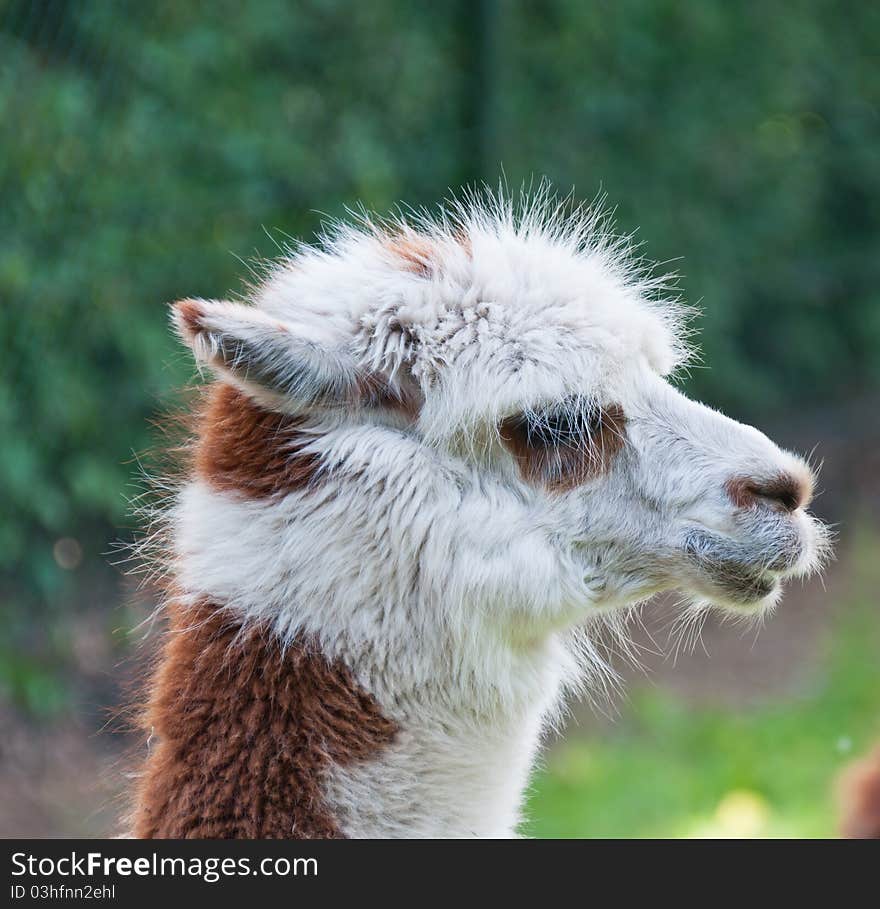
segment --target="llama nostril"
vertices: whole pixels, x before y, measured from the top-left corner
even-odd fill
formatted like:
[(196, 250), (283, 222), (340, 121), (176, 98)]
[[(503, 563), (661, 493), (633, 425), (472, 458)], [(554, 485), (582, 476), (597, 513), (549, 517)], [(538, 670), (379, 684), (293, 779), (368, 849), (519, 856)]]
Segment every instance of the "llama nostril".
[(800, 477), (786, 472), (766, 479), (758, 479), (747, 477), (737, 477), (730, 480), (725, 484), (727, 493), (734, 505), (741, 508), (747, 508), (762, 505), (791, 513), (808, 502), (812, 493), (812, 484), (808, 477)]

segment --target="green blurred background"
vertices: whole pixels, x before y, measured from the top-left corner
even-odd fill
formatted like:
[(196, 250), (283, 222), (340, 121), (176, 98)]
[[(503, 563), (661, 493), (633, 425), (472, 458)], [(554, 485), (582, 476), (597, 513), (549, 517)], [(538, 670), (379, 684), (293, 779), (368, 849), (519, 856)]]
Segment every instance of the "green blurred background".
[(644, 647), (645, 676), (622, 664), (628, 694), (596, 709), (578, 706), (535, 779), (526, 830), (537, 835), (831, 835), (835, 830), (833, 784), (839, 769), (880, 734), (878, 504), (880, 500), (880, 6), (799, 0), (787, 3), (655, 0), (407, 3), (402, 1), (116, 2), (0, 2), (0, 489), (0, 596), (0, 833), (42, 836), (112, 833), (124, 782), (126, 736), (106, 723), (139, 661), (135, 628), (151, 610), (150, 597), (111, 565), (113, 542), (133, 534), (125, 497), (136, 494), (134, 454), (150, 447), (151, 425), (193, 370), (168, 333), (165, 302), (188, 295), (221, 296), (239, 289), (251, 258), (272, 256), (286, 235), (310, 238), (325, 217), (356, 203), (384, 212), (399, 202), (431, 205), (462, 184), (504, 176), (512, 188), (542, 175), (584, 199), (606, 191), (624, 231), (638, 230), (650, 258), (676, 261), (688, 301), (700, 305), (704, 361), (687, 382), (690, 392), (825, 462), (818, 513), (839, 523), (838, 559), (825, 581), (794, 590), (758, 638), (709, 621), (701, 645), (666, 661), (669, 607), (656, 603), (634, 634)]

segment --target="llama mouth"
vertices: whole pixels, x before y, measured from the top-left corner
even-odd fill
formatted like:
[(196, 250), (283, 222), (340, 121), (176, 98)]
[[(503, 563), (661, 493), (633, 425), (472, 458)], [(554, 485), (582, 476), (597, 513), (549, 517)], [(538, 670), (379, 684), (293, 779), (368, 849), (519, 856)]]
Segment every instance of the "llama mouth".
[(738, 605), (751, 605), (760, 603), (777, 594), (781, 585), (780, 576), (767, 571), (757, 570), (749, 571), (742, 566), (719, 565), (710, 567), (706, 572), (713, 587), (717, 588), (725, 602), (732, 602)]
[(683, 548), (691, 564), (697, 571), (697, 586), (710, 588), (701, 592), (726, 605), (748, 606), (775, 601), (781, 587), (781, 581), (796, 572), (795, 566), (801, 554), (800, 547), (782, 546), (769, 553), (764, 547), (754, 547), (702, 530), (688, 533)]

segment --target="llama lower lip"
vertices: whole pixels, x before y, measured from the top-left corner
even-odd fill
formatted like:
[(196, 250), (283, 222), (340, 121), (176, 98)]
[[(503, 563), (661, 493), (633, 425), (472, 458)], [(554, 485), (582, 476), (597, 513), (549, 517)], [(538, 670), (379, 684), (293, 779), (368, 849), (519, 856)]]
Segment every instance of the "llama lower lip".
[(749, 545), (734, 541), (720, 535), (700, 529), (689, 533), (682, 548), (702, 578), (706, 580), (726, 599), (745, 604), (757, 602), (771, 595), (779, 586), (779, 571), (786, 560), (778, 556), (774, 560), (762, 554), (751, 552)]
[(747, 601), (759, 600), (763, 599), (772, 593), (776, 588), (779, 583), (777, 579), (772, 576), (765, 574), (757, 574), (747, 579), (738, 580), (732, 587), (740, 597)]
[(749, 571), (741, 566), (727, 564), (715, 566), (701, 566), (703, 575), (726, 601), (734, 601), (743, 605), (749, 605), (764, 600), (776, 591), (780, 582), (778, 577), (765, 571)]

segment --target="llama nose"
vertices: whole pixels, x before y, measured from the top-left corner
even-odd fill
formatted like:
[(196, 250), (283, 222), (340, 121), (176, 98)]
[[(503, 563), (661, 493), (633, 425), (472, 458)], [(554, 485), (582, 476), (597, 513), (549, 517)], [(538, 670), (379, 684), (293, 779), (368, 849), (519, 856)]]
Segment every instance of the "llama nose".
[(805, 471), (801, 475), (793, 473), (780, 473), (765, 479), (750, 477), (734, 477), (726, 483), (726, 490), (732, 502), (739, 508), (768, 507), (789, 513), (809, 503), (812, 496), (812, 477)]

